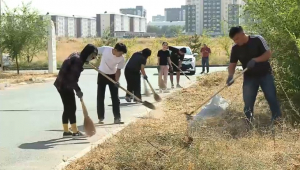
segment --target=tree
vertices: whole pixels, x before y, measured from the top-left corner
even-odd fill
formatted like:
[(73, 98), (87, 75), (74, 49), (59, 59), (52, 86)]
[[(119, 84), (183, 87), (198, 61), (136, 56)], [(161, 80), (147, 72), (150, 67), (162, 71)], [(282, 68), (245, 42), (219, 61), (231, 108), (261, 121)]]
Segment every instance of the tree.
[[(4, 50), (9, 53), (12, 58), (12, 60), (16, 62), (17, 70), (18, 75), (19, 73), (19, 62), (21, 59), (22, 54), (26, 54), (28, 50), (33, 49), (33, 51), (40, 50), (38, 46), (47, 38), (47, 28), (49, 21), (42, 18), (37, 11), (31, 8), (31, 3), (22, 3), (23, 6), (10, 9), (6, 6), (5, 12), (2, 17), (1, 28), (2, 45)], [(38, 47), (31, 48), (36, 45)], [(30, 51), (30, 55), (32, 58), (32, 54)]]
[(201, 44), (202, 44), (200, 40), (200, 36), (196, 34), (194, 34), (194, 35), (190, 37), (190, 42), (189, 40), (188, 46), (192, 49), (193, 53), (199, 53), (199, 52), (201, 48)]
[[(245, 13), (243, 17), (247, 17), (247, 21), (251, 21), (245, 23), (247, 27), (246, 33), (249, 27), (251, 32), (256, 32), (263, 36), (267, 41), (271, 49), (273, 56), (271, 60), (275, 75), (277, 85), (278, 85), (277, 91), (282, 101), (289, 101), (293, 98), (297, 106), (300, 106), (299, 98), (300, 92), (300, 66), (299, 68), (300, 60), (299, 44), (300, 36), (300, 14), (299, 0), (245, 0), (246, 4), (244, 8)], [(300, 116), (299, 112), (295, 110), (293, 106), (291, 106), (291, 111), (289, 116), (293, 118), (293, 121), (300, 121)]]

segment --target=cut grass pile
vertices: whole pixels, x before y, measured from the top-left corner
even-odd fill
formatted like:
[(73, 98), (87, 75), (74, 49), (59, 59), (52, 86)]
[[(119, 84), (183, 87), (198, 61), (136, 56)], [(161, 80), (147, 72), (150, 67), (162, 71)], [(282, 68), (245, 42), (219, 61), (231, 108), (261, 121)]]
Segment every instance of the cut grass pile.
[(186, 170), (209, 170), (218, 169), (235, 170), (250, 169), (254, 170), (281, 169), (300, 169), (300, 156), (299, 129), (283, 123), (275, 127), (275, 132), (270, 129), (270, 120), (271, 114), (261, 92), (259, 94), (255, 107), (255, 119), (254, 128), (251, 130), (245, 122), (243, 111), (242, 88), (242, 78), (238, 79), (232, 86), (219, 94), (228, 101), (230, 105), (226, 112), (220, 116), (208, 119), (199, 124), (198, 128), (192, 130), (193, 143), (187, 148), (183, 139), (185, 136), (187, 128), (187, 121), (184, 112), (189, 112), (193, 110), (212, 94), (224, 85), (227, 74), (226, 72), (218, 72), (200, 78), (194, 86), (183, 89), (164, 100), (160, 107), (160, 109), (151, 113), (153, 115), (161, 115), (150, 119), (141, 119), (127, 127), (115, 136), (104, 143), (96, 147), (89, 153), (83, 157), (67, 166), (65, 170), (98, 170), (102, 169), (143, 170), (161, 170), (165, 169)]

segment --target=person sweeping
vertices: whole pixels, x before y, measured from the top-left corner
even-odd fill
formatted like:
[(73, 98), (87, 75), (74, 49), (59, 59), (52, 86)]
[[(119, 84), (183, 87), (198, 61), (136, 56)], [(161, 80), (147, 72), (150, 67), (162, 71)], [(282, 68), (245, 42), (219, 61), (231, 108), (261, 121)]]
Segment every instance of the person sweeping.
[[(127, 63), (127, 64), (125, 68), (125, 76), (127, 83), (127, 89), (130, 93), (131, 92), (137, 97), (141, 99), (142, 99), (141, 94), (141, 72), (142, 74), (144, 79), (147, 80), (147, 78), (148, 78), (146, 74), (145, 69), (146, 62), (148, 57), (151, 56), (151, 50), (147, 48), (146, 48), (142, 50), (142, 51), (134, 53)], [(126, 95), (125, 99), (127, 102), (131, 102), (131, 98), (130, 94), (126, 93)], [(137, 102), (135, 98), (133, 102)]]
[[(73, 137), (84, 136), (78, 129), (76, 123), (76, 103), (74, 90), (78, 98), (82, 98), (83, 94), (78, 84), (78, 81), (82, 71), (83, 71), (83, 65), (87, 62), (92, 61), (90, 60), (95, 59), (98, 54), (97, 46), (96, 48), (93, 44), (89, 44), (79, 53), (75, 52), (70, 55), (63, 63), (60, 70), (55, 82), (54, 81), (54, 85), (57, 89), (58, 93), (59, 93), (63, 103), (64, 109), (62, 117), (63, 131), (63, 137)], [(71, 123), (72, 132), (69, 131), (68, 124)]]
[(173, 65), (176, 65), (173, 67), (169, 67), (173, 69), (169, 69), (170, 75), (171, 87), (174, 88), (173, 77), (173, 72), (176, 72), (176, 77), (177, 83), (176, 87), (178, 88), (182, 88), (179, 83), (180, 81), (180, 71), (181, 70), (177, 69), (182, 67), (182, 62), (184, 58), (184, 56), (186, 52), (186, 48), (182, 48), (180, 49), (170, 46), (169, 45), (169, 49), (171, 52), (171, 58), (170, 56)]
[(265, 97), (268, 102), (270, 109), (272, 113), (272, 123), (276, 120), (281, 117), (281, 112), (279, 104), (277, 99), (276, 92), (276, 88), (273, 75), (271, 66), (269, 60), (272, 54), (268, 45), (265, 39), (261, 35), (255, 36), (249, 36), (245, 34), (242, 27), (238, 26), (239, 27), (233, 27), (230, 29), (229, 36), (236, 44), (232, 47), (229, 66), (228, 71), (229, 73), (227, 81), (227, 85), (230, 86), (233, 82), (233, 77), (238, 60), (241, 62), (243, 69), (248, 69), (244, 74), (243, 88), (244, 112), (248, 120), (250, 123), (253, 119), (254, 106), (259, 87), (261, 87)]

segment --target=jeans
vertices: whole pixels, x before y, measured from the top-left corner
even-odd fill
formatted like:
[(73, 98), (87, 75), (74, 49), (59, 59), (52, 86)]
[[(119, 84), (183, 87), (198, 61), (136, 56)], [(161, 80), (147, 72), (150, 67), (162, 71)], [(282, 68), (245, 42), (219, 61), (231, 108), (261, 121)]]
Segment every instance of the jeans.
[(202, 57), (202, 72), (205, 72), (205, 65), (207, 69), (207, 72), (209, 72), (209, 57)]
[[(137, 97), (140, 99), (141, 99), (141, 76), (140, 71), (137, 71), (129, 69), (126, 68), (125, 71), (125, 76), (127, 83), (127, 90), (132, 93)], [(127, 93), (126, 92), (126, 97), (131, 97), (131, 95)]]
[[(118, 94), (118, 89), (115, 85), (115, 84), (110, 81), (105, 77), (100, 74), (98, 74), (98, 80), (97, 99), (97, 110), (98, 118), (99, 120), (103, 120), (105, 117), (105, 110), (104, 101), (105, 97), (106, 85), (110, 86), (109, 87), (110, 93), (111, 94), (112, 106), (113, 114), (115, 119), (119, 119), (121, 118), (120, 111), (120, 102)], [(107, 75), (114, 80), (115, 80), (115, 74), (111, 74), (113, 75)]]
[(64, 109), (62, 117), (62, 123), (64, 124), (68, 124), (68, 123), (72, 124), (76, 123), (76, 105), (75, 94), (73, 89), (60, 89), (58, 91), (61, 97)]
[(276, 88), (274, 83), (274, 79), (273, 75), (269, 74), (267, 74), (267, 75), (259, 77), (250, 77), (244, 76), (243, 89), (243, 98), (245, 106), (244, 107), (244, 112), (247, 118), (249, 119), (253, 116), (254, 106), (259, 87), (260, 86), (269, 105), (270, 109), (272, 113), (272, 120), (274, 120), (279, 117), (281, 116), (281, 112), (279, 104), (277, 99), (276, 92)]

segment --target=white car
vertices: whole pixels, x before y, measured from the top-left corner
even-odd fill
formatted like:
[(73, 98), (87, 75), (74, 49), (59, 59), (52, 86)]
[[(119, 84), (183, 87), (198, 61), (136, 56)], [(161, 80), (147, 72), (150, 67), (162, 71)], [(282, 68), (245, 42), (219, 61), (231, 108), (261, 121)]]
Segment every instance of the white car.
[(186, 72), (190, 74), (190, 75), (194, 75), (196, 72), (196, 56), (199, 54), (195, 53), (193, 54), (191, 49), (189, 48), (191, 47), (183, 46), (172, 46), (179, 49), (182, 48), (186, 48), (186, 53), (182, 62), (182, 66), (181, 70), (186, 73)]

